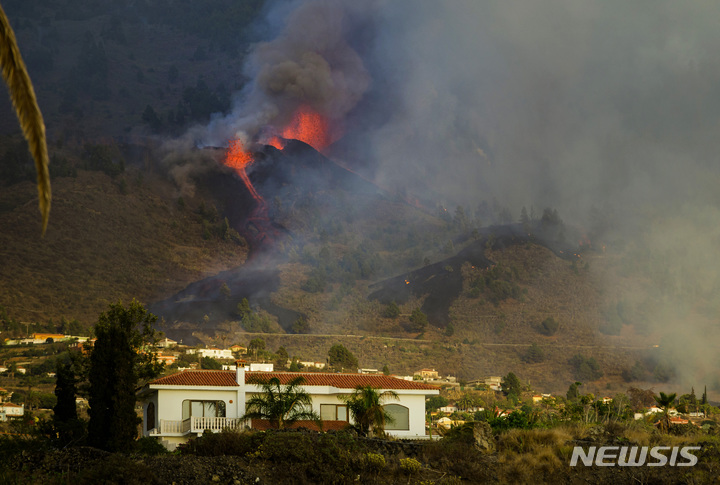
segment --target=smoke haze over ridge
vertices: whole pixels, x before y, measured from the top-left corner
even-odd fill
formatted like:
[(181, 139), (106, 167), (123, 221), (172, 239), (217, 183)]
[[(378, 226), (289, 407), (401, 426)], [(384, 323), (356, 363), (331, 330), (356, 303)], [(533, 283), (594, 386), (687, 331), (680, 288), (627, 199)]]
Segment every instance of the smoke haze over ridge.
[(276, 3), (269, 10), (268, 24), (281, 29), (275, 39), (255, 46), (244, 73), (254, 81), (236, 97), (234, 112), (211, 123), (202, 135), (207, 144), (220, 144), (231, 137), (252, 138), (267, 126), (282, 126), (298, 105), (307, 103), (344, 128), (343, 153), (355, 153), (373, 168), (377, 182), (452, 207), (459, 203), (474, 208), (480, 200), (495, 200), (511, 209), (516, 221), (521, 207), (556, 207), (564, 220), (610, 240), (622, 240), (632, 257), (628, 270), (647, 280), (647, 290), (607, 288), (645, 308), (654, 328), (676, 335), (664, 342), (670, 356), (678, 358), (690, 348), (697, 358), (676, 372), (685, 377), (704, 375), (718, 362), (714, 351), (717, 335), (704, 333), (717, 327), (719, 275), (716, 253), (720, 237), (720, 201), (718, 196), (720, 139), (720, 5), (710, 2), (643, 2), (554, 0), (546, 2), (486, 2), (378, 1), (365, 3), (316, 1)]

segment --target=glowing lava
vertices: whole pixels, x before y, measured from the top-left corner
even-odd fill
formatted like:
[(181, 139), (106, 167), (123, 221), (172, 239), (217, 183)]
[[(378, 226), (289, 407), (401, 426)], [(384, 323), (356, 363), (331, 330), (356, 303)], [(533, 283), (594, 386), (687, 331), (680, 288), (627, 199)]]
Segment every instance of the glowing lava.
[(252, 196), (258, 204), (264, 207), (265, 203), (264, 199), (258, 193), (247, 176), (246, 167), (253, 162), (253, 158), (250, 152), (246, 150), (243, 143), (239, 140), (231, 140), (228, 145), (225, 162), (226, 165), (234, 169), (243, 181)]
[(327, 119), (308, 106), (300, 106), (294, 114), (290, 122), (282, 131), (281, 136), (286, 139), (296, 139), (304, 142), (321, 152), (333, 142), (329, 133), (329, 125)]
[[(257, 191), (250, 180), (247, 173), (247, 167), (254, 162), (252, 154), (248, 151), (240, 140), (231, 140), (228, 144), (225, 160), (225, 165), (234, 169), (237, 174), (241, 179), (249, 192), (256, 203), (251, 214), (246, 220), (246, 228), (245, 235), (255, 242), (254, 246), (261, 248), (268, 238), (273, 238), (278, 236), (277, 232), (268, 217), (267, 205), (264, 199)], [(266, 247), (263, 249), (270, 249), (270, 247)]]

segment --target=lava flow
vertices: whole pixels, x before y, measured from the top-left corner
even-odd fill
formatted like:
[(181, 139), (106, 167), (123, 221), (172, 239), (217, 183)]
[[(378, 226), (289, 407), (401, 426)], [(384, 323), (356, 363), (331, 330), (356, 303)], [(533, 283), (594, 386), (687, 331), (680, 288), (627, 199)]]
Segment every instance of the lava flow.
[(268, 216), (267, 209), (267, 205), (264, 199), (257, 191), (250, 180), (247, 173), (247, 167), (254, 161), (251, 153), (245, 149), (244, 144), (239, 140), (231, 140), (228, 144), (225, 160), (225, 165), (234, 169), (243, 182), (256, 203), (251, 215), (246, 219), (246, 235), (253, 239), (257, 243), (261, 243), (253, 246), (258, 247), (268, 239), (275, 231)]

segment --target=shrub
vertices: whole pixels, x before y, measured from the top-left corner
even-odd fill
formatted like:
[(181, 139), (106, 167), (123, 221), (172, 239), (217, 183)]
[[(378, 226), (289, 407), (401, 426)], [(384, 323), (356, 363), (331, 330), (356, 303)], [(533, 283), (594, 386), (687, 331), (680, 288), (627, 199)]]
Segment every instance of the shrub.
[(243, 456), (256, 450), (264, 435), (263, 433), (249, 432), (240, 432), (229, 430), (225, 430), (219, 433), (205, 433), (201, 436), (177, 447), (181, 454), (186, 455), (209, 456), (221, 456), (225, 455), (238, 456)]
[(554, 335), (557, 331), (559, 326), (559, 322), (552, 317), (549, 317), (542, 321), (538, 329), (540, 333), (550, 336)]
[(400, 310), (398, 306), (395, 301), (392, 301), (384, 308), (382, 316), (386, 318), (396, 318), (400, 315)]
[(386, 466), (386, 462), (384, 456), (376, 453), (368, 452), (366, 456), (367, 467), (374, 471), (378, 471), (382, 469)]
[(167, 449), (156, 439), (151, 437), (142, 437), (135, 442), (135, 451), (140, 454), (145, 455), (159, 455), (168, 453)]
[(417, 473), (421, 470), (422, 466), (420, 462), (412, 458), (405, 458), (400, 460), (400, 467), (405, 473), (409, 474), (413, 474)]

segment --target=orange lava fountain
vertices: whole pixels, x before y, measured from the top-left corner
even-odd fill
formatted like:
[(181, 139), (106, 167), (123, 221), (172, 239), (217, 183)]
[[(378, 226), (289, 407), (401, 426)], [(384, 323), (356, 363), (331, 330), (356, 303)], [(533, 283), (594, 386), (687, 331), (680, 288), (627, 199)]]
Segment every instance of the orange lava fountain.
[(252, 154), (246, 150), (244, 144), (239, 140), (231, 140), (226, 151), (225, 165), (234, 169), (243, 182), (256, 204), (252, 211), (251, 215), (246, 219), (246, 227), (245, 235), (251, 239), (256, 247), (264, 246), (268, 239), (273, 239), (279, 235), (269, 219), (267, 205), (264, 199), (257, 191), (249, 178), (246, 170), (248, 166), (254, 162)]
[(231, 140), (228, 145), (225, 162), (226, 165), (234, 169), (243, 181), (252, 196), (259, 205), (265, 207), (265, 201), (255, 189), (247, 175), (246, 168), (249, 165), (253, 162), (253, 158), (250, 152), (246, 150), (243, 143), (239, 140)]
[(301, 140), (321, 152), (331, 144), (332, 140), (329, 133), (329, 127), (327, 119), (308, 106), (304, 105), (298, 108), (289, 124), (283, 129), (281, 134), (283, 138)]

